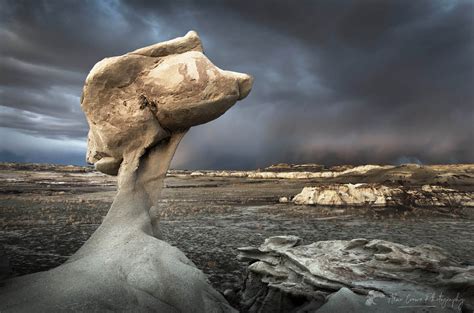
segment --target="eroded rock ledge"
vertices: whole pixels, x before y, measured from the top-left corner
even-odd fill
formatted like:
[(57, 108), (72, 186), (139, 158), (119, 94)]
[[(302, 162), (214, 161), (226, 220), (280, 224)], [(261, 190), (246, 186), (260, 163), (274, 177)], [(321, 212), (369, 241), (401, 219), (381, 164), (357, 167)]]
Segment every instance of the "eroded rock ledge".
[(387, 241), (363, 239), (321, 241), (302, 246), (302, 240), (295, 236), (278, 236), (269, 238), (259, 247), (249, 247), (239, 248), (239, 260), (250, 262), (241, 296), (242, 312), (399, 312), (403, 306), (404, 312), (419, 312), (423, 307), (428, 308), (429, 312), (471, 312), (473, 308), (474, 294), (474, 266), (463, 267), (457, 261), (441, 248), (430, 245), (421, 245), (413, 247)]
[(394, 187), (377, 184), (364, 184), (366, 183), (352, 184), (339, 184), (321, 185), (313, 187), (306, 187), (292, 199), (293, 203), (307, 205), (344, 206), (378, 206), (382, 207), (389, 206), (404, 206), (425, 207), (429, 206), (444, 207), (474, 207), (474, 192), (457, 190), (435, 185), (424, 185), (420, 187), (407, 188), (403, 186)]

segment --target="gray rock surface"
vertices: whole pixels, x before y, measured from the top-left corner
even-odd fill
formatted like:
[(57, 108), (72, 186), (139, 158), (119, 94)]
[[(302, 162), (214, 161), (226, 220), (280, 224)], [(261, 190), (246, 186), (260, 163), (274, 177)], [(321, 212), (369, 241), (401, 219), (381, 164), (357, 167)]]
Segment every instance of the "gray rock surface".
[(7, 256), (5, 251), (1, 245), (0, 246), (0, 281), (5, 278), (10, 274), (11, 270), (9, 260)]
[(195, 32), (190, 32), (184, 37), (143, 48), (119, 57), (108, 58), (96, 64), (87, 78), (81, 103), (89, 123), (88, 161), (94, 163), (97, 169), (108, 174), (118, 174), (118, 192), (111, 207), (102, 224), (86, 243), (64, 264), (54, 269), (4, 281), (0, 289), (0, 312), (102, 312), (106, 311), (129, 312), (231, 312), (236, 310), (229, 306), (224, 297), (210, 286), (204, 274), (178, 249), (159, 239), (159, 229), (157, 205), (164, 178), (178, 144), (190, 127), (215, 119), (250, 92), (252, 78), (248, 75), (224, 71), (217, 68), (204, 56), (199, 38)]
[(301, 245), (301, 239), (295, 236), (277, 236), (268, 238), (259, 248), (249, 247), (240, 248), (239, 260), (250, 262), (244, 287), (242, 291), (242, 307), (245, 312), (397, 312), (402, 309), (408, 312), (461, 312), (461, 310), (472, 310), (474, 302), (474, 266), (463, 267), (442, 249), (432, 245), (422, 245), (410, 247), (388, 241), (362, 239), (321, 241), (306, 245)]

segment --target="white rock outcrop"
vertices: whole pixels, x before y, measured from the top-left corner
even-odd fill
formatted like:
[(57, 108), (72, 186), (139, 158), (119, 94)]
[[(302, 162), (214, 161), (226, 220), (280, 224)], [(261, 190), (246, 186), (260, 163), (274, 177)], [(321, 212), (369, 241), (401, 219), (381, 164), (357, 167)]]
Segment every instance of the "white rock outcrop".
[(292, 202), (298, 205), (342, 206), (364, 206), (385, 207), (389, 206), (434, 207), (474, 207), (474, 193), (469, 191), (461, 191), (454, 189), (433, 185), (424, 185), (420, 188), (399, 186), (400, 187), (394, 187), (377, 184), (364, 184), (366, 183), (352, 184), (323, 184), (312, 187), (304, 187), (300, 193), (293, 197)]
[(395, 197), (403, 193), (403, 191), (399, 188), (393, 188), (381, 185), (357, 184), (342, 184), (338, 185), (323, 185), (315, 187), (305, 187), (302, 192), (295, 196), (292, 201), (296, 204), (316, 205), (339, 206), (359, 206), (363, 205), (380, 206), (395, 204), (392, 200)]
[(291, 165), (284, 165), (280, 164), (275, 166), (271, 166), (262, 170), (252, 171), (201, 171), (203, 176), (214, 177), (229, 177), (259, 179), (282, 179), (313, 180), (325, 181), (326, 179), (334, 183), (358, 182), (363, 181), (375, 183), (383, 183), (388, 180), (393, 183), (404, 181), (417, 184), (421, 183), (440, 184), (455, 184), (468, 185), (474, 183), (474, 164), (431, 165), (406, 164), (397, 166), (389, 165), (365, 165), (353, 167), (351, 166), (336, 166), (326, 170), (323, 166), (313, 164)]
[(364, 165), (337, 172), (333, 171), (324, 171), (314, 172), (302, 171), (294, 172), (296, 171), (280, 172), (264, 172), (266, 171), (258, 172), (252, 172), (248, 174), (248, 178), (271, 179), (300, 179), (323, 178), (333, 178), (353, 174), (358, 175), (362, 175), (372, 170), (385, 170), (394, 168), (395, 166), (387, 165), (389, 166), (371, 165)]

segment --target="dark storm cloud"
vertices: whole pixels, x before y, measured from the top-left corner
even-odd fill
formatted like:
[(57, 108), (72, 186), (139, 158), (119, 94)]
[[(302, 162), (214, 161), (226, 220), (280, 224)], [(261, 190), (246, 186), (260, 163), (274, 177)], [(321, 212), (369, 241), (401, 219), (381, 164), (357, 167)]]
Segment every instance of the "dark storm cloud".
[(206, 53), (214, 63), (222, 68), (250, 73), (255, 76), (254, 89), (248, 98), (215, 122), (192, 129), (183, 142), (176, 156), (175, 166), (221, 168), (257, 167), (276, 162), (365, 163), (389, 163), (416, 160), (423, 162), (472, 162), (474, 158), (474, 108), (474, 13), (474, 3), (469, 1), (366, 1), (103, 1), (1, 1), (0, 60), (0, 110), (1, 126), (33, 136), (82, 139), (88, 130), (78, 102), (84, 78), (93, 65), (104, 57), (121, 54), (141, 46), (182, 35), (191, 28), (197, 30), (202, 37)]
[(87, 125), (82, 122), (82, 120), (70, 119), (66, 117), (57, 118), (53, 116), (49, 116), (44, 114), (37, 114), (21, 110), (3, 108), (0, 112), (2, 119), (0, 126), (1, 127), (19, 130), (25, 133), (37, 136), (42, 136), (52, 138), (84, 138), (87, 133)]

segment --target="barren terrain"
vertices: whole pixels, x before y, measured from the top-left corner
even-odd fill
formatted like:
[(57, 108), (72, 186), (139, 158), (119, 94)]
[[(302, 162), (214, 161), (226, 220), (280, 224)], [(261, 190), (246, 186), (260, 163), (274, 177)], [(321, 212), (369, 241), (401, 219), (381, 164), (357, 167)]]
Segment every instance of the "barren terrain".
[[(320, 240), (339, 239), (351, 239), (360, 237), (384, 239), (408, 245), (427, 243), (441, 246), (465, 264), (474, 266), (474, 208), (469, 206), (419, 206), (412, 204), (383, 207), (359, 206), (355, 207), (305, 206), (278, 202), (281, 197), (291, 198), (302, 191), (303, 187), (347, 183), (375, 183), (400, 188), (407, 192), (422, 190), (423, 185), (438, 186), (471, 196), (474, 191), (474, 165), (463, 165), (424, 167), (413, 165), (350, 170), (352, 167), (323, 168), (318, 166), (291, 166), (281, 165), (254, 172), (171, 171), (165, 181), (160, 211), (163, 238), (179, 248), (206, 273), (214, 286), (221, 291), (240, 286), (246, 264), (237, 262), (237, 247), (261, 244), (265, 238), (275, 235), (297, 235), (307, 243)], [(100, 224), (110, 205), (116, 190), (115, 177), (103, 175), (87, 167), (2, 163), (0, 167), (0, 242), (10, 263), (11, 271), (8, 275), (19, 275), (49, 269), (63, 262), (80, 247)], [(323, 174), (304, 174), (300, 173), (327, 173)]]

